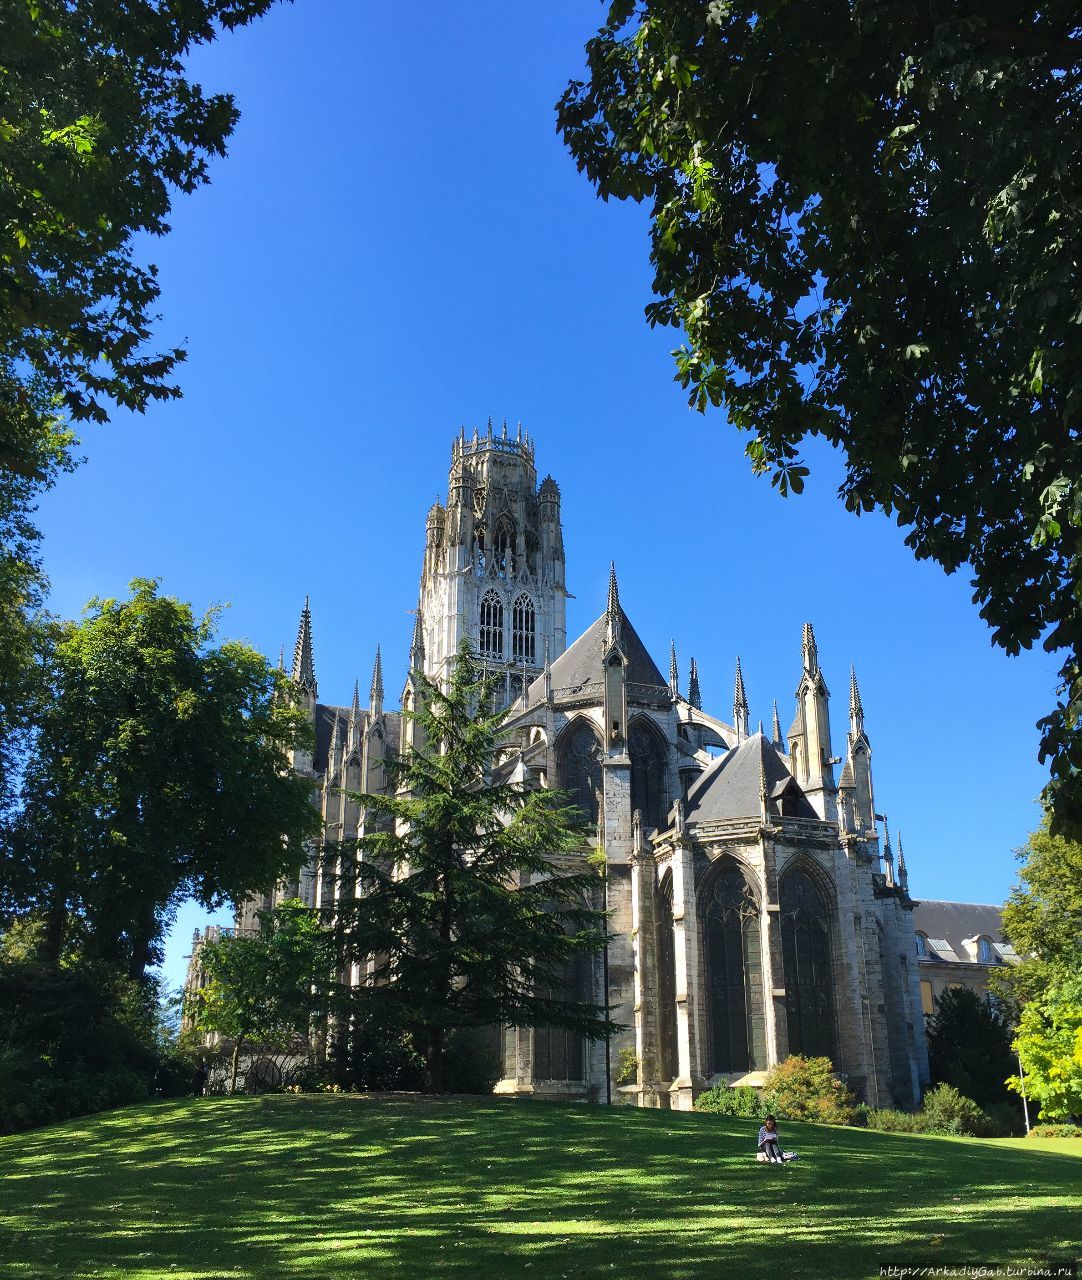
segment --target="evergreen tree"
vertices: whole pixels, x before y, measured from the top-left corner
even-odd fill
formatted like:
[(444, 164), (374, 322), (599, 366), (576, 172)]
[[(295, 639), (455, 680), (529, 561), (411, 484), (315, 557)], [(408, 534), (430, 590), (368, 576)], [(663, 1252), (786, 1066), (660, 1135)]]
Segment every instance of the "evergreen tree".
[(366, 811), (366, 833), (352, 845), (328, 847), (325, 876), (337, 876), (340, 892), (333, 913), (342, 966), (367, 966), (368, 981), (358, 988), (343, 984), (337, 993), (338, 1018), (367, 1017), (388, 1028), (404, 1028), (416, 1037), (424, 1052), (426, 1089), (441, 1091), (445, 1037), (458, 1028), (551, 1025), (597, 1040), (614, 1031), (605, 1006), (591, 1002), (573, 980), (585, 960), (605, 948), (603, 913), (592, 905), (601, 884), (597, 872), (583, 860), (585, 842), (580, 813), (552, 791), (536, 790), (502, 775), (498, 753), (507, 712), (489, 713), (495, 690), (464, 644), (453, 662), (445, 687), (414, 673), (419, 694), (413, 716), (421, 743), (390, 766), (391, 794), (357, 796)]
[(1017, 1071), (1011, 1047), (1011, 1028), (997, 1006), (991, 1006), (976, 993), (966, 988), (951, 988), (940, 994), (927, 1029), (931, 1080), (932, 1084), (947, 1083), (983, 1108), (1012, 1101), (1005, 1082)]

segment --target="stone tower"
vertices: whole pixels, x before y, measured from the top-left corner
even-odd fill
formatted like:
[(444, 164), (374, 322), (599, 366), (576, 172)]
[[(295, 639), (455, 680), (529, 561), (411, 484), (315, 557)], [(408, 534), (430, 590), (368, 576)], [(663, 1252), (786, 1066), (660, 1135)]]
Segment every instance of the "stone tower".
[(430, 678), (441, 679), (464, 636), (469, 638), (476, 653), (504, 679), (504, 701), (514, 702), (542, 670), (547, 656), (553, 660), (566, 649), (565, 561), (558, 484), (549, 476), (538, 487), (532, 441), (520, 431), (509, 438), (505, 422), (501, 435), (494, 434), (490, 420), (486, 434), (467, 437), (464, 429), (453, 445), (446, 507), (437, 501), (428, 513), (419, 605), (418, 653), (423, 653), (424, 671)]

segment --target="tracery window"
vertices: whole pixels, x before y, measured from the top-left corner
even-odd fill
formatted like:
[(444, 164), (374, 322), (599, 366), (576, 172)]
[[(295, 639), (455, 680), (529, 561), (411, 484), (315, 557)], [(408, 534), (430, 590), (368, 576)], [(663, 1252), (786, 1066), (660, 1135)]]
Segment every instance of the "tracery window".
[(522, 594), (514, 601), (512, 609), (512, 656), (514, 661), (534, 665), (536, 646), (535, 637), (535, 613), (533, 604), (529, 596)]
[(657, 829), (662, 827), (664, 778), (664, 758), (657, 736), (639, 720), (632, 725), (628, 741), (628, 752), (631, 763), (631, 808), (641, 812), (644, 826)]
[(504, 610), (502, 601), (495, 590), (489, 590), (482, 598), (480, 609), (479, 651), (483, 657), (502, 659), (504, 648)]
[(785, 875), (780, 886), (781, 927), (784, 965), (789, 1049), (789, 1053), (835, 1058), (835, 1020), (829, 910), (813, 880), (802, 870), (795, 868)]
[(706, 966), (710, 1061), (710, 1072), (732, 1072), (764, 1069), (766, 1065), (766, 1040), (762, 970), (762, 947), (759, 908), (751, 888), (739, 867), (730, 861), (711, 882), (704, 910), (704, 943)]
[(599, 814), (599, 800), (602, 783), (601, 745), (594, 730), (588, 723), (583, 722), (571, 729), (561, 746), (559, 775), (561, 788), (569, 793), (571, 802), (578, 805), (588, 822), (597, 823)]

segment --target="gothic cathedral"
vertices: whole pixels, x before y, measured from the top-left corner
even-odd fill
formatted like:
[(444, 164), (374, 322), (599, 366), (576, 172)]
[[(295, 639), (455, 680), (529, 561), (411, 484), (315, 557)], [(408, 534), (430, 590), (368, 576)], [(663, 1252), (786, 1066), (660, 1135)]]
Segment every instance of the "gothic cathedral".
[[(501, 677), (510, 714), (506, 767), (523, 782), (569, 790), (588, 815), (606, 859), (605, 893), (610, 933), (608, 954), (575, 980), (629, 1029), (610, 1044), (590, 1044), (558, 1029), (507, 1029), (503, 1035), (503, 1075), (495, 1091), (688, 1109), (699, 1091), (717, 1081), (760, 1083), (768, 1067), (794, 1053), (829, 1056), (857, 1095), (875, 1106), (915, 1106), (928, 1076), (913, 916), (902, 849), (896, 863), (873, 796), (870, 743), (855, 675), (850, 678), (847, 734), (839, 760), (831, 737), (829, 693), (810, 622), (803, 626), (793, 724), (783, 736), (775, 703), (771, 733), (753, 732), (738, 660), (731, 715), (704, 711), (694, 660), (684, 692), (673, 649), (666, 679), (624, 610), (613, 569), (605, 608), (583, 634), (567, 645), (565, 560), (559, 488), (550, 476), (538, 484), (533, 441), (491, 431), (486, 434), (461, 435), (453, 444), (447, 503), (430, 509), (409, 666), (439, 680), (464, 636)], [(350, 707), (318, 702), (309, 610), (305, 603), (291, 672), (309, 704), (316, 732), (314, 754), (295, 757), (292, 766), (316, 776), (328, 837), (354, 838), (365, 818), (347, 793), (382, 790), (387, 756), (409, 747), (410, 718), (384, 707), (383, 661), (378, 648), (367, 707), (356, 688)], [(314, 864), (298, 883), (276, 893), (332, 906)], [(248, 928), (265, 898), (244, 905), (237, 925)], [(407, 677), (401, 705), (408, 712), (415, 694)]]

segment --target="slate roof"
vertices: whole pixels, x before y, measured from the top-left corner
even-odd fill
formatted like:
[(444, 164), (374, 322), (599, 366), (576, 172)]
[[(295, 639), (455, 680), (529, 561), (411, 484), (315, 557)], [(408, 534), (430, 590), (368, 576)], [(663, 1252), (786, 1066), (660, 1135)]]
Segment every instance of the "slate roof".
[[(572, 645), (551, 664), (551, 679), (554, 692), (576, 689), (588, 684), (602, 682), (601, 657), (605, 646), (608, 616), (606, 612), (600, 616)], [(628, 683), (668, 690), (668, 684), (642, 642), (622, 607), (620, 607), (621, 644), (627, 656), (626, 678)], [(544, 695), (544, 675), (531, 682), (528, 702), (533, 703)]]
[[(335, 719), (339, 719), (339, 735), (343, 743), (347, 732), (351, 708), (317, 704), (315, 720), (316, 744), (315, 748), (314, 767), (318, 773), (326, 770), (333, 727)], [(385, 738), (388, 755), (396, 755), (400, 749), (402, 712), (384, 712)], [(368, 709), (361, 709), (362, 724), (367, 725)]]
[(735, 818), (759, 817), (760, 813), (760, 761), (766, 778), (768, 795), (775, 800), (784, 793), (789, 816), (817, 819), (818, 815), (795, 782), (777, 750), (762, 733), (756, 733), (717, 759), (695, 782), (689, 790), (685, 813), (688, 821), (703, 822)]
[(1016, 961), (1016, 952), (1003, 938), (1001, 908), (994, 905), (920, 899), (915, 906), (913, 915), (914, 929), (926, 935), (929, 958), (950, 962), (975, 963), (973, 957), (964, 945), (964, 940), (986, 935), (993, 941), (993, 955), (1009, 963)]

